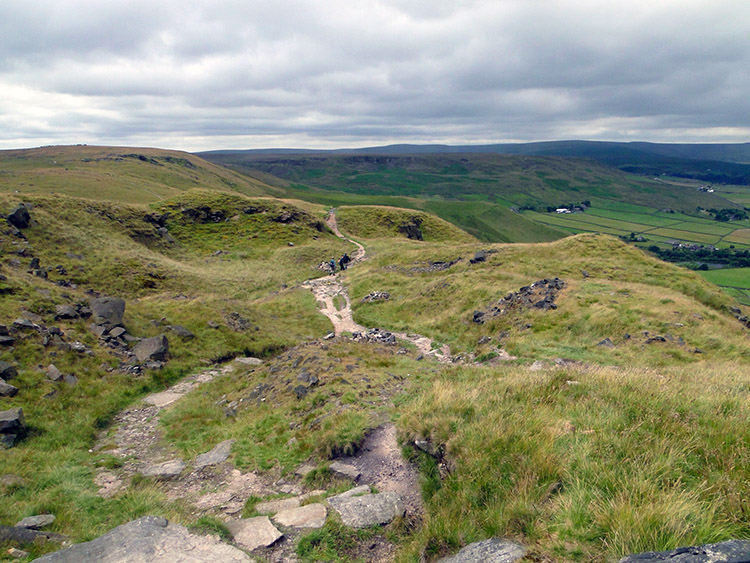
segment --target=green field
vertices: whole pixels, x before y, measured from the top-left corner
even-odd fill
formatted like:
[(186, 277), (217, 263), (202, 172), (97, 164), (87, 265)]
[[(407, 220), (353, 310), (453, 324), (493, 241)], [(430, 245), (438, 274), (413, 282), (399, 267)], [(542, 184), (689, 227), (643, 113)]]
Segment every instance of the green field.
[(708, 270), (700, 273), (705, 279), (723, 288), (729, 294), (741, 303), (745, 305), (750, 305), (750, 268), (730, 268), (726, 269)]

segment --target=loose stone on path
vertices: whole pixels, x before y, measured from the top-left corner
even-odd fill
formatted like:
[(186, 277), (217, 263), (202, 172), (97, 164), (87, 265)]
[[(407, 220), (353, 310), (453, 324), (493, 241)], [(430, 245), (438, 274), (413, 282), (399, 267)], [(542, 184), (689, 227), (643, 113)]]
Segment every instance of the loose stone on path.
[[(405, 512), (405, 507), (400, 496), (395, 493), (389, 492), (374, 494), (365, 494), (357, 497), (353, 490), (328, 499), (329, 504), (338, 512), (344, 525), (356, 528), (363, 528), (375, 525), (388, 523), (398, 516), (403, 516)], [(368, 492), (370, 487), (365, 487)]]
[(194, 467), (196, 470), (200, 470), (206, 467), (223, 463), (229, 456), (231, 452), (231, 448), (235, 441), (230, 439), (222, 442), (217, 445), (210, 451), (196, 457)]
[(227, 527), (233, 535), (235, 542), (242, 547), (251, 551), (260, 547), (269, 547), (284, 535), (274, 527), (267, 515), (253, 518), (236, 520), (227, 523)]
[(520, 559), (524, 556), (524, 548), (518, 544), (496, 538), (493, 538), (468, 545), (452, 556), (440, 559), (437, 563), (512, 563)]
[(142, 474), (147, 477), (152, 477), (164, 480), (173, 479), (179, 476), (187, 465), (182, 460), (171, 460), (165, 462), (149, 466), (144, 470)]
[(320, 503), (314, 503), (300, 507), (287, 509), (276, 514), (273, 519), (276, 523), (283, 526), (299, 528), (320, 528), (325, 524), (327, 513), (326, 507)]

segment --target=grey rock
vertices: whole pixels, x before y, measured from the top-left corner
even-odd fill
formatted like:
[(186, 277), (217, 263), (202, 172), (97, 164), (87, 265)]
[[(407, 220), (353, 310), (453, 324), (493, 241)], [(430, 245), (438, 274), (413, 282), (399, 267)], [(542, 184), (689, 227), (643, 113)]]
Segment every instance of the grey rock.
[(325, 523), (327, 515), (327, 509), (322, 503), (313, 503), (304, 506), (291, 508), (279, 512), (272, 518), (276, 523), (283, 526), (298, 528), (321, 528)]
[(340, 496), (329, 499), (329, 503), (339, 514), (344, 525), (356, 528), (363, 528), (390, 522), (397, 516), (402, 516), (405, 512), (405, 506), (400, 496), (392, 492), (385, 492), (376, 494), (366, 494), (362, 496), (353, 496), (342, 498)]
[(251, 563), (251, 558), (239, 549), (223, 543), (214, 537), (194, 535), (185, 528), (175, 524), (169, 524), (166, 519), (152, 516), (147, 516), (117, 527), (95, 540), (72, 546), (36, 559), (36, 563), (196, 563), (207, 561), (220, 561), (224, 563)]
[(163, 334), (155, 337), (145, 339), (141, 341), (133, 348), (133, 352), (139, 362), (143, 362), (155, 360), (158, 361), (164, 361), (168, 358), (169, 346), (167, 337)]
[(12, 397), (16, 395), (19, 389), (10, 384), (4, 382), (4, 380), (0, 379), (0, 397)]
[(293, 391), (297, 399), (301, 399), (305, 397), (309, 392), (309, 388), (303, 385), (299, 385), (295, 387)]
[(100, 338), (104, 337), (108, 332), (107, 328), (103, 326), (94, 324), (92, 323), (93, 324), (89, 325), (89, 329), (94, 333), (94, 335)]
[(63, 377), (63, 381), (68, 385), (72, 386), (77, 385), (78, 381), (78, 379), (75, 375), (69, 374), (64, 374)]
[(0, 525), (0, 543), (11, 542), (22, 545), (50, 541), (61, 542), (69, 539), (65, 536), (49, 532), (39, 531), (21, 527)]
[(182, 472), (185, 469), (186, 465), (182, 460), (171, 460), (165, 462), (149, 466), (144, 470), (142, 474), (147, 477), (151, 477), (162, 480), (167, 480), (177, 478)]
[(46, 375), (48, 379), (55, 382), (59, 382), (64, 378), (63, 374), (54, 364), (50, 364), (46, 370)]
[(343, 499), (370, 494), (370, 489), (369, 485), (360, 485), (362, 486), (355, 487), (344, 492), (329, 498), (328, 501), (333, 505)]
[(4, 361), (0, 361), (0, 378), (6, 381), (13, 379), (17, 376), (17, 369), (13, 365), (9, 363)]
[(7, 448), (14, 446), (18, 439), (22, 437), (26, 432), (26, 427), (22, 408), (18, 407), (3, 411), (0, 411), (0, 446)]
[(670, 551), (658, 552), (648, 552), (625, 556), (618, 563), (656, 563), (660, 562), (679, 563), (750, 563), (750, 540), (731, 540), (720, 543), (678, 548)]
[(116, 326), (122, 324), (123, 317), (125, 309), (125, 299), (114, 297), (101, 297), (90, 300), (90, 306), (93, 323), (99, 325), (109, 325)]
[(606, 347), (610, 348), (614, 348), (614, 345), (610, 338), (606, 338), (598, 342), (598, 346)]
[(65, 304), (56, 306), (56, 310), (55, 319), (75, 319), (80, 316), (77, 308), (71, 305), (66, 305)]
[(124, 335), (127, 331), (122, 327), (116, 327), (114, 328), (113, 328), (109, 331), (108, 336), (112, 338), (118, 338)]
[(13, 328), (17, 330), (35, 330), (41, 327), (29, 319), (25, 318), (20, 318), (15, 320), (12, 324)]
[(242, 547), (250, 551), (262, 547), (269, 547), (284, 535), (271, 523), (267, 515), (248, 519), (243, 519), (227, 522), (227, 527), (233, 535), (235, 542)]
[(166, 241), (171, 244), (176, 242), (175, 240), (168, 231), (167, 228), (162, 226), (157, 229), (157, 233)]
[(438, 563), (511, 563), (520, 559), (524, 556), (524, 548), (516, 543), (502, 540), (495, 538), (490, 539), (468, 545), (452, 556), (440, 559)]
[(31, 219), (29, 212), (25, 204), (21, 203), (16, 206), (6, 218), (10, 224), (19, 229), (23, 229), (29, 226)]
[(7, 335), (0, 335), (0, 345), (7, 346), (12, 346), (15, 342), (15, 338), (12, 337)]
[(360, 477), (361, 473), (355, 466), (335, 461), (330, 464), (329, 468), (332, 473), (336, 476), (347, 478), (356, 481)]
[(55, 516), (51, 514), (42, 514), (40, 515), (30, 516), (24, 518), (14, 526), (18, 527), (38, 530), (50, 525), (56, 520)]
[(230, 439), (220, 443), (208, 452), (198, 455), (195, 460), (194, 466), (197, 471), (208, 466), (215, 465), (222, 463), (227, 459), (231, 451), (231, 447), (235, 441)]
[(187, 339), (192, 339), (196, 337), (191, 331), (184, 327), (180, 325), (169, 325), (167, 328), (182, 338)]

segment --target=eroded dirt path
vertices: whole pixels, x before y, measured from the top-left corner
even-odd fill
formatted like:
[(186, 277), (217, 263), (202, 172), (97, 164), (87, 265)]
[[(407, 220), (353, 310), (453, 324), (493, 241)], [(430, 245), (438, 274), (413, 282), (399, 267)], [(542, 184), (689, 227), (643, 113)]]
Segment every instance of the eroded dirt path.
[[(344, 333), (367, 332), (367, 328), (360, 325), (353, 320), (351, 302), (348, 292), (339, 278), (334, 274), (306, 281), (302, 286), (311, 290), (319, 304), (322, 313), (333, 323), (335, 336), (340, 336)], [(409, 342), (415, 346), (425, 357), (430, 357), (442, 363), (449, 363), (453, 361), (449, 347), (445, 345), (435, 347), (432, 340), (428, 337), (416, 334), (397, 332), (391, 332), (399, 340)], [(326, 223), (338, 237), (357, 246), (357, 250), (352, 256), (351, 266), (366, 259), (366, 251), (363, 245), (343, 235), (338, 228), (335, 214), (332, 210), (327, 216)]]

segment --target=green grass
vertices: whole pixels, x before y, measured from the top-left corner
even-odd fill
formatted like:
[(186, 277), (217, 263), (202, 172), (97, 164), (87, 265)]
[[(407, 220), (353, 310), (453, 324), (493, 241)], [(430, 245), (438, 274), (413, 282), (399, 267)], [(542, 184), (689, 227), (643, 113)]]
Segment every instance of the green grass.
[(678, 369), (651, 370), (595, 368), (564, 369), (552, 368), (534, 374), (521, 367), (502, 370), (453, 368), (425, 384), (425, 390), (403, 406), (399, 426), (407, 439), (426, 439), (445, 448), (447, 461), (452, 470), (428, 499), (426, 523), (401, 554), (399, 561), (411, 561), (443, 555), (468, 543), (493, 536), (517, 539), (527, 546), (533, 558), (573, 561), (615, 560), (628, 553), (659, 550), (750, 536), (750, 526), (740, 507), (747, 490), (744, 468), (750, 459), (749, 436), (745, 421), (750, 403), (745, 393), (736, 390), (749, 384), (747, 371), (734, 363), (691, 370), (690, 374)]

